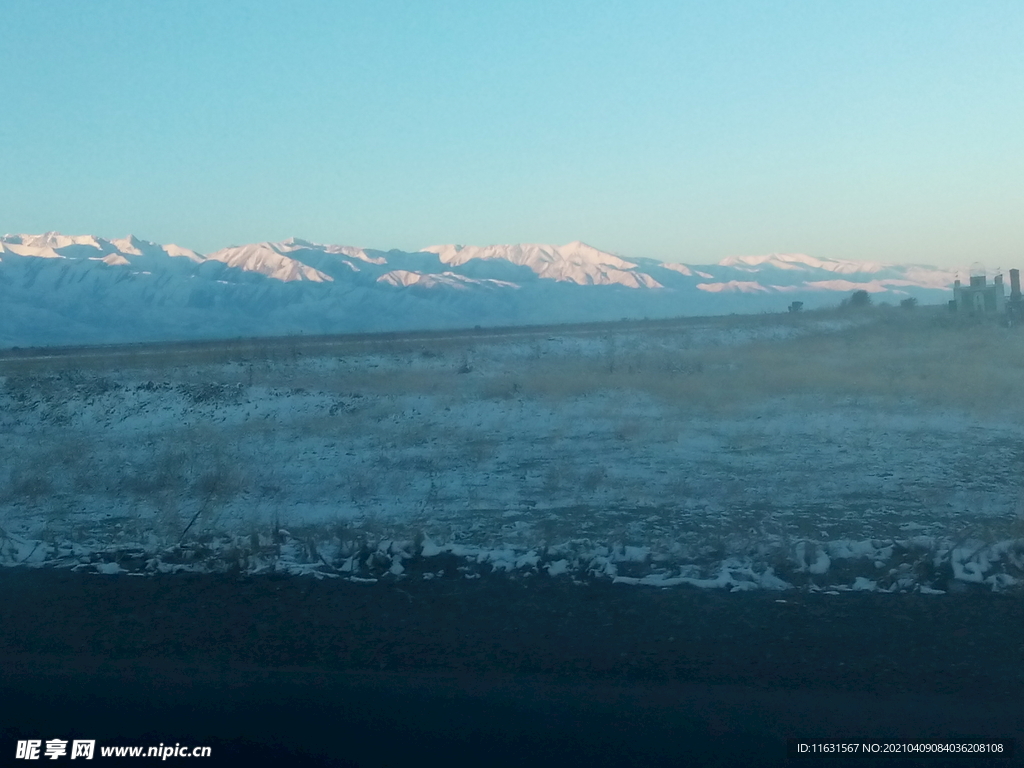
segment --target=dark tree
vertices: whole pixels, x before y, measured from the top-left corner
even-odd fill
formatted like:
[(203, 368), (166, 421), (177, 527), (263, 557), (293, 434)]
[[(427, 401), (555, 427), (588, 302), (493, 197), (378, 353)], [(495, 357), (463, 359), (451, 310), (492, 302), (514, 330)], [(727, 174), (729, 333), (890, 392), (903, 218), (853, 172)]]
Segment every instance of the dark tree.
[(854, 308), (863, 307), (868, 307), (871, 303), (871, 295), (865, 290), (858, 290), (853, 292), (849, 300), (849, 305)]

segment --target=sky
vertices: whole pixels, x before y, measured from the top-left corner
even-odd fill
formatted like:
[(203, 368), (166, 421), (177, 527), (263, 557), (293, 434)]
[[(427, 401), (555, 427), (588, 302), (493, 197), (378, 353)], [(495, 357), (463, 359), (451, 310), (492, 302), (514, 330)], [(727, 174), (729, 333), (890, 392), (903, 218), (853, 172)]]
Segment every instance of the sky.
[(1007, 268), (1024, 264), (1024, 6), (1017, 0), (795, 2), (552, 0), (274, 1), (5, 0), (0, 7), (0, 232), (127, 235), (209, 251), (231, 245), (292, 237), (371, 248), (412, 250), (436, 243), (584, 242), (617, 254), (699, 264), (734, 256), (796, 251), (818, 257), (956, 266), (976, 262)]

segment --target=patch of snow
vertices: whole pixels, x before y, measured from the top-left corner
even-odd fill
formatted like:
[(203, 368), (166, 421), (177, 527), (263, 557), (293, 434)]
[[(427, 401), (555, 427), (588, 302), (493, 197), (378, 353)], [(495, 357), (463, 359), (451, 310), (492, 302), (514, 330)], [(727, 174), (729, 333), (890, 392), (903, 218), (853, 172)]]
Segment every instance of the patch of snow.
[(756, 281), (738, 281), (732, 280), (727, 282), (713, 283), (698, 283), (695, 287), (699, 290), (711, 293), (733, 292), (748, 293), (768, 292), (770, 290)]
[(692, 270), (684, 264), (678, 263), (662, 263), (661, 265), (663, 268), (671, 270), (687, 276), (691, 276), (694, 274)]

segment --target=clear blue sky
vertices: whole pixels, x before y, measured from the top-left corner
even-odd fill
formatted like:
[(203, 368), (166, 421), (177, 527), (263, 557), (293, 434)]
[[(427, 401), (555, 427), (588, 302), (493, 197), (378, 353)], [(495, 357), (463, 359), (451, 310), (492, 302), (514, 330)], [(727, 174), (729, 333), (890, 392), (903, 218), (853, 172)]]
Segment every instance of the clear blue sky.
[(63, 231), (174, 242), (206, 252), (232, 244), (294, 236), (367, 247), (412, 249), (435, 243), (584, 242), (627, 255), (705, 264), (732, 255), (798, 250), (815, 256), (953, 265), (980, 260), (993, 267), (1024, 264), (1024, 1), (872, 0), (784, 2), (452, 1), (305, 2), (6, 0), (0, 6), (0, 232)]

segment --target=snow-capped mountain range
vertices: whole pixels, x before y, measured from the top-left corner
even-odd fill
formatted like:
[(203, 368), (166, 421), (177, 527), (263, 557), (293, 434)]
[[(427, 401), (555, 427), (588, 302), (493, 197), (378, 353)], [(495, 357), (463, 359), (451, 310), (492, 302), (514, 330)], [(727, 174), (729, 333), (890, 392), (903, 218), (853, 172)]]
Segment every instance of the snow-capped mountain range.
[(162, 245), (129, 236), (120, 240), (52, 233), (0, 236), (0, 347), (318, 333), (385, 331), (568, 322), (785, 310), (791, 300), (803, 301), (807, 307), (834, 305), (855, 289), (868, 290), (879, 301), (897, 301), (910, 295), (928, 304), (946, 299), (956, 273), (938, 268), (821, 259), (799, 254), (730, 257), (714, 265), (691, 265), (613, 255), (578, 241), (561, 246), (529, 244), (483, 246), (437, 245), (413, 252), (371, 250), (352, 246), (318, 244), (299, 239), (234, 246), (206, 255), (174, 245)]

